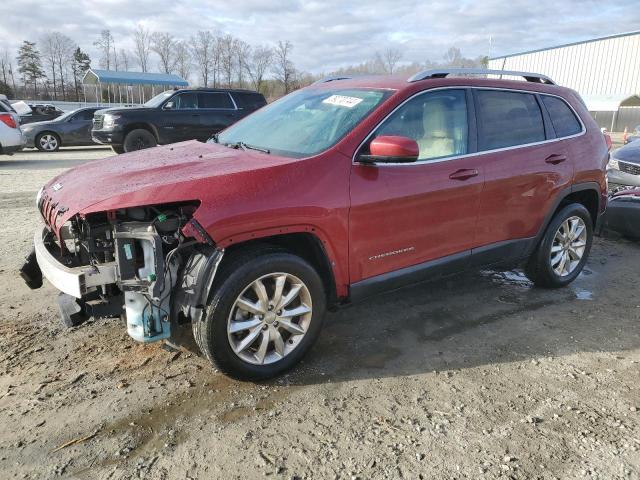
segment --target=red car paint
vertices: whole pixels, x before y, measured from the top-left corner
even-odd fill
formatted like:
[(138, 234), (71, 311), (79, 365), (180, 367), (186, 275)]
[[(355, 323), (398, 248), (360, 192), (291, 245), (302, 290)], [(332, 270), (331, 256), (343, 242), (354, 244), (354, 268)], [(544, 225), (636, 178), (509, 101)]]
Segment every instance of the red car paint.
[[(558, 86), (502, 80), (448, 78), (432, 79), (408, 83), (403, 77), (342, 79), (340, 88), (386, 88), (395, 92), (333, 147), (314, 157), (297, 159), (191, 141), (95, 161), (63, 173), (48, 183), (43, 192), (43, 214), (56, 233), (74, 214), (84, 215), (135, 206), (196, 200), (201, 203), (193, 216), (220, 248), (245, 241), (285, 233), (310, 232), (321, 240), (333, 269), (338, 297), (347, 297), (350, 284), (377, 275), (460, 252), (507, 240), (534, 237), (543, 227), (545, 217), (565, 189), (580, 183), (595, 182), (599, 187), (601, 211), (606, 204), (605, 164), (608, 151), (602, 135), (579, 98), (570, 90)], [(569, 102), (586, 126), (586, 134), (574, 138), (500, 152), (472, 154), (445, 162), (396, 168), (373, 167), (352, 161), (361, 143), (380, 121), (414, 93), (440, 87), (491, 87), (555, 94)], [(334, 88), (333, 82), (307, 88)]]

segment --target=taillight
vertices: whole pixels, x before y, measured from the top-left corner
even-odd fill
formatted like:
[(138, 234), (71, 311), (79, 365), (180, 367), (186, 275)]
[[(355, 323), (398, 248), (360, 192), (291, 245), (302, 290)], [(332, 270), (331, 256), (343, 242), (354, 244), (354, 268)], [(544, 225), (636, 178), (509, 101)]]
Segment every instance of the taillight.
[(11, 114), (7, 113), (0, 113), (0, 121), (1, 121), (5, 124), (11, 128), (17, 128), (17, 124), (14, 118)]

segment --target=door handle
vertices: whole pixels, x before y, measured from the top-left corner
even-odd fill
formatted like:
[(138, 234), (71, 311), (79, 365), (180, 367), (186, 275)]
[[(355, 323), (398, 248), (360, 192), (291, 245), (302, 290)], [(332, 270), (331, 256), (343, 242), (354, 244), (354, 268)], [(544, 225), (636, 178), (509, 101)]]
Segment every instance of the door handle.
[(463, 181), (471, 178), (474, 177), (478, 176), (479, 172), (475, 169), (460, 169), (455, 172), (451, 173), (449, 176), (450, 179), (461, 180)]
[(558, 154), (553, 154), (549, 156), (545, 159), (545, 163), (556, 165), (565, 161), (568, 158), (564, 155)]

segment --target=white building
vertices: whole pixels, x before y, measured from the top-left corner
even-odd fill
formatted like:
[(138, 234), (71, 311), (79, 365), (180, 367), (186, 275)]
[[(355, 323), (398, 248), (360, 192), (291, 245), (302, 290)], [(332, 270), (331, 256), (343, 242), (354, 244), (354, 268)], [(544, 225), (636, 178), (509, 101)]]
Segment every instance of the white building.
[(579, 92), (599, 125), (613, 131), (622, 131), (626, 126), (630, 130), (640, 123), (640, 31), (636, 31), (548, 48), (492, 58), (489, 61), (489, 69), (528, 71), (547, 75), (558, 84), (571, 88)]

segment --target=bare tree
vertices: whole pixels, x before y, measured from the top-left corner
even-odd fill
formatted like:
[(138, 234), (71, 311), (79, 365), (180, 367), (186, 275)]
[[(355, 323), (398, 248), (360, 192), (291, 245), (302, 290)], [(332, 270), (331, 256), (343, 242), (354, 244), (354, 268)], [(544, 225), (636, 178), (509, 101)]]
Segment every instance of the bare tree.
[(249, 58), (245, 62), (243, 66), (252, 82), (252, 87), (257, 91), (262, 91), (266, 74), (272, 64), (274, 55), (273, 49), (267, 46), (259, 46), (254, 48)]
[(235, 68), (237, 76), (237, 84), (239, 88), (243, 88), (245, 83), (244, 81), (245, 77), (246, 70), (245, 66), (250, 60), (252, 49), (251, 45), (243, 41), (238, 39), (235, 44), (235, 54), (236, 62)]
[(237, 40), (232, 36), (228, 34), (219, 38), (218, 41), (220, 52), (220, 62), (221, 72), (223, 73), (226, 87), (231, 87), (233, 74), (235, 63), (235, 53), (237, 42)]
[(176, 69), (180, 77), (186, 80), (190, 77), (192, 62), (188, 43), (182, 40), (175, 43), (175, 61)]
[(169, 74), (173, 72), (175, 68), (175, 48), (176, 40), (170, 33), (164, 32), (154, 32), (151, 37), (151, 50), (155, 52), (159, 56), (160, 60), (159, 67), (162, 72)]
[(73, 40), (67, 36), (54, 31), (56, 40), (56, 58), (60, 80), (61, 89), (63, 100), (66, 100), (65, 82), (68, 74), (69, 74), (69, 68), (73, 60), (73, 55), (77, 46)]
[(41, 50), (44, 66), (50, 72), (53, 86), (53, 96), (54, 100), (57, 100), (57, 77), (56, 70), (57, 66), (56, 45), (56, 38), (57, 32), (47, 32), (42, 37), (40, 41), (41, 46)]
[(446, 66), (461, 66), (463, 58), (460, 49), (455, 47), (450, 47), (444, 56), (444, 61), (445, 59)]
[(134, 53), (142, 72), (148, 72), (148, 64), (150, 51), (151, 35), (149, 31), (143, 27), (140, 23), (134, 33), (134, 37), (135, 49)]
[(190, 40), (191, 52), (203, 86), (208, 86), (210, 78), (213, 61), (215, 43), (215, 37), (211, 31), (200, 31), (194, 36), (192, 36)]
[[(5, 47), (1, 56), (0, 57), (0, 67), (2, 71), (2, 80), (5, 85), (9, 87), (9, 79), (12, 75), (12, 62), (10, 58), (9, 50)], [(14, 88), (15, 91), (15, 85)]]
[(129, 54), (125, 49), (121, 48), (119, 51), (118, 55), (118, 59), (119, 65), (125, 71), (129, 71), (130, 62), (130, 58)]
[(385, 73), (392, 74), (395, 72), (397, 64), (401, 60), (402, 56), (402, 52), (397, 48), (393, 47), (389, 47), (382, 52), (376, 52), (376, 61), (380, 64), (382, 68)]
[(100, 37), (92, 44), (99, 49), (101, 55), (100, 60), (100, 66), (109, 70), (112, 65), (112, 53), (115, 49), (115, 42), (110, 30), (106, 29), (101, 31)]
[(287, 94), (292, 90), (293, 82), (295, 75), (295, 68), (293, 63), (290, 58), (291, 52), (293, 48), (293, 44), (289, 41), (278, 41), (278, 43), (274, 50), (274, 60), (273, 71), (277, 79), (282, 83), (285, 95)]

